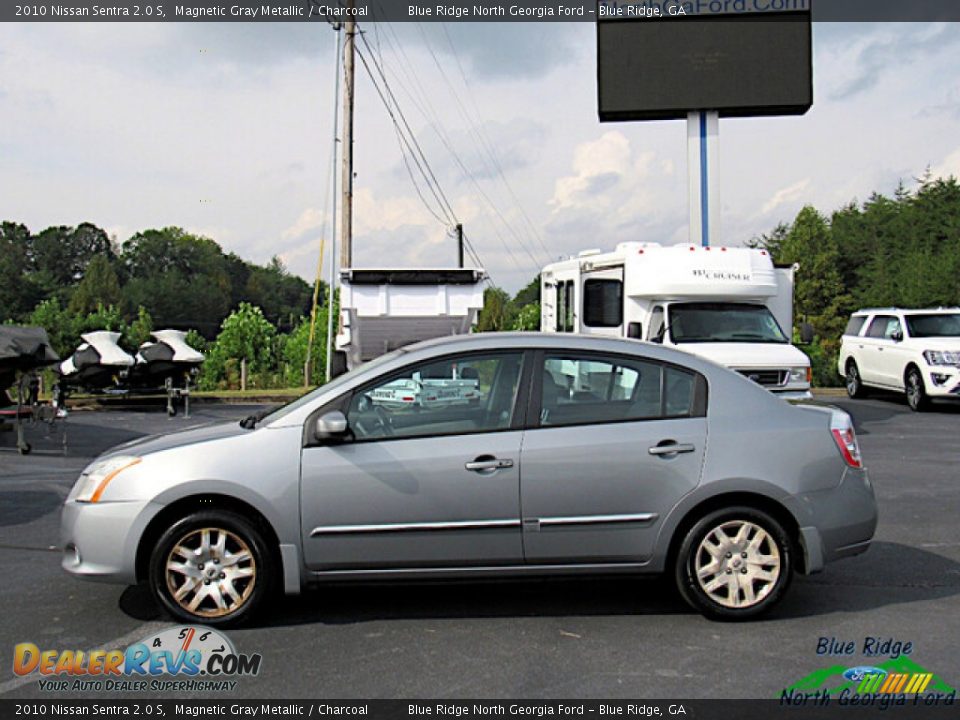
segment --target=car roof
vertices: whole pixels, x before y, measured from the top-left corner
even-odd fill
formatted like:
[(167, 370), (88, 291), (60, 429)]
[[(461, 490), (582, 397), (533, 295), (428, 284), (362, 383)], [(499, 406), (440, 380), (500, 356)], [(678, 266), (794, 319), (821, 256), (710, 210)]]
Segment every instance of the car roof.
[(650, 359), (679, 364), (705, 373), (719, 367), (716, 363), (686, 351), (640, 340), (623, 338), (566, 333), (520, 332), (489, 332), (447, 336), (427, 340), (402, 347), (403, 354), (409, 356), (447, 351), (452, 353), (477, 350), (530, 349), (588, 351), (639, 355)]
[(908, 308), (886, 307), (884, 308), (875, 308), (861, 309), (851, 314), (855, 316), (873, 314), (888, 313), (921, 314), (954, 313), (960, 312), (960, 307), (942, 307), (922, 309), (923, 308)]

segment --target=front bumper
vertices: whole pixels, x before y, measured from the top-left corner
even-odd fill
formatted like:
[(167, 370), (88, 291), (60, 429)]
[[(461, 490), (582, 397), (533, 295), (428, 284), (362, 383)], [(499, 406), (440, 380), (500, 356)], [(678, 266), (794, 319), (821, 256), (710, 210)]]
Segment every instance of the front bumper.
[(800, 540), (804, 557), (804, 570), (806, 574), (819, 572), (827, 563), (866, 552), (873, 538), (878, 522), (878, 511), (873, 489), (865, 469), (847, 468), (839, 485), (834, 488), (792, 496), (786, 503), (800, 523)]
[(940, 398), (953, 398), (960, 399), (960, 368), (952, 366), (927, 366), (923, 373), (926, 389), (926, 393), (929, 397)]
[(61, 545), (63, 549), (62, 568), (69, 573), (84, 579), (125, 584), (136, 583), (136, 560), (137, 548), (144, 529), (161, 507), (148, 502), (119, 502), (79, 503), (70, 499), (63, 507), (61, 519)]
[(813, 396), (810, 389), (806, 389), (804, 390), (791, 390), (773, 391), (776, 396), (788, 401), (793, 402), (812, 400)]

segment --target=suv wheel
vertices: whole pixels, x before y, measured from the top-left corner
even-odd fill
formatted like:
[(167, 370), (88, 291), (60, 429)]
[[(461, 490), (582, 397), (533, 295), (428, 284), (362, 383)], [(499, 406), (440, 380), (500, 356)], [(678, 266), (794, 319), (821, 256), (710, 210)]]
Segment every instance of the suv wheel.
[(916, 367), (911, 367), (908, 371), (905, 379), (906, 395), (909, 407), (915, 411), (922, 411), (928, 408), (929, 404), (929, 400), (926, 394), (922, 376)]
[(679, 590), (688, 603), (709, 618), (721, 620), (743, 620), (763, 614), (779, 602), (789, 586), (792, 574), (792, 546), (786, 531), (774, 518), (759, 510), (747, 507), (732, 507), (708, 514), (691, 528), (680, 547), (675, 566), (675, 576)]
[(232, 512), (220, 511), (203, 511), (191, 514), (177, 522), (162, 535), (151, 555), (149, 581), (151, 591), (158, 603), (173, 616), (181, 621), (219, 627), (238, 623), (250, 618), (269, 594), (273, 576), (266, 543), (261, 532), (245, 518)]
[(863, 398), (866, 394), (859, 372), (858, 366), (855, 361), (851, 360), (847, 363), (846, 374), (846, 389), (847, 393), (850, 398)]

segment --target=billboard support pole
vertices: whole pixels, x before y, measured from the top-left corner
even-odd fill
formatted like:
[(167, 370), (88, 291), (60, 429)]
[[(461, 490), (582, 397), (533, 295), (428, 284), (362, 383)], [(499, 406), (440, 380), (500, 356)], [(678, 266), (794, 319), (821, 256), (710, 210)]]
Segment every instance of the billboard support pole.
[(708, 246), (720, 240), (718, 164), (719, 113), (715, 111), (698, 111), (689, 113), (687, 117), (689, 211), (689, 232), (691, 244)]

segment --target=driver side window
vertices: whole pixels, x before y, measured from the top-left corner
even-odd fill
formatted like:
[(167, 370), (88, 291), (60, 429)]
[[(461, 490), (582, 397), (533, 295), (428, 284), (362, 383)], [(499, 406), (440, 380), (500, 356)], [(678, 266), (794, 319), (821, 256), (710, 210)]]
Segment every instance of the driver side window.
[(348, 425), (358, 441), (386, 439), (394, 437), (419, 437), (462, 434), (509, 429), (520, 376), (522, 353), (499, 353), (444, 358), (413, 366), (357, 391), (352, 398), (347, 413)]

